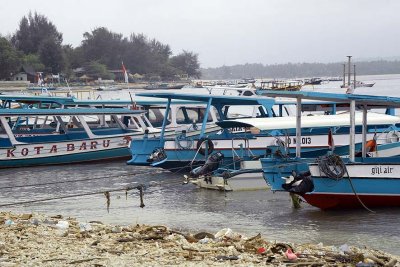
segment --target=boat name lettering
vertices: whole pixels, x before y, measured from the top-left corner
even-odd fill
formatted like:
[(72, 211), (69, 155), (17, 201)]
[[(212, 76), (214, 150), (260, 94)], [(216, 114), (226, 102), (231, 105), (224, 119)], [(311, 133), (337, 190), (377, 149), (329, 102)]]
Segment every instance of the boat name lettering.
[(77, 150), (88, 150), (86, 149), (94, 150), (98, 148), (99, 144), (104, 148), (110, 147), (110, 140), (104, 140), (100, 143), (98, 141), (91, 141), (89, 144), (85, 141), (80, 144), (67, 143), (62, 150), (60, 143), (59, 145), (55, 144), (50, 146), (47, 149), (43, 146), (36, 146), (32, 148), (24, 147), (19, 151), (15, 148), (11, 149), (7, 149), (7, 153), (6, 157), (11, 158), (21, 156), (26, 157), (24, 156), (33, 155), (44, 154), (47, 152), (48, 154), (52, 153), (57, 153), (61, 151), (65, 151), (69, 152)]
[[(312, 142), (312, 141), (311, 137), (302, 137), (301, 140), (301, 144), (311, 144)], [(296, 144), (296, 138), (289, 138), (288, 141), (289, 144)]]
[(383, 167), (385, 166), (376, 166), (371, 168), (371, 175), (388, 174), (394, 173), (393, 172), (394, 168), (389, 166)]
[(231, 132), (242, 132), (246, 129), (243, 127), (232, 127), (231, 130)]

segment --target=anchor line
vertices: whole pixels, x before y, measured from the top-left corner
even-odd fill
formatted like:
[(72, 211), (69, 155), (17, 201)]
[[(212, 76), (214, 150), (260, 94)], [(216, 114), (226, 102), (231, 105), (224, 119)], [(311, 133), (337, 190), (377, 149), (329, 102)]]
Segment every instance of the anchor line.
[[(321, 173), (321, 171), (330, 179), (332, 179), (338, 181), (342, 179), (346, 173), (352, 190), (359, 203), (368, 211), (372, 213), (376, 213), (375, 212), (367, 207), (360, 198), (355, 189), (354, 185), (350, 176), (346, 165), (343, 161), (342, 158), (337, 155), (328, 155), (330, 156), (321, 157), (319, 160), (318, 164), (320, 171)], [(335, 171), (331, 170), (330, 166), (331, 166), (335, 169), (333, 170)]]
[[(143, 193), (143, 185), (139, 185), (139, 186), (132, 187), (128, 187), (115, 189), (92, 192), (77, 194), (67, 195), (55, 197), (46, 198), (33, 200), (16, 202), (10, 203), (0, 204), (0, 207), (14, 206), (18, 205), (31, 204), (41, 202), (71, 198), (101, 194), (107, 195), (105, 194), (112, 192), (125, 191), (126, 193), (134, 189), (138, 189), (141, 195), (141, 199), (142, 201)], [(141, 201), (141, 207), (143, 203)]]
[(41, 186), (52, 185), (69, 183), (80, 182), (86, 181), (99, 180), (103, 179), (119, 177), (123, 178), (131, 176), (135, 176), (144, 173), (137, 173), (135, 174), (116, 175), (110, 176), (106, 176), (90, 178), (80, 179), (75, 180), (71, 180), (52, 182), (42, 183), (34, 184), (30, 184), (20, 185), (10, 186), (0, 187), (0, 190), (7, 189), (19, 188), (30, 187)]
[(362, 201), (358, 195), (356, 191), (352, 182), (352, 180), (348, 172), (348, 170), (346, 166), (345, 167), (345, 168), (348, 178), (350, 184), (353, 192), (360, 204), (368, 211), (372, 213), (374, 213), (376, 212), (372, 210), (367, 207)]
[[(156, 190), (152, 191), (147, 191), (147, 189), (163, 185), (182, 185), (182, 181), (173, 180), (175, 181), (161, 182), (150, 184), (140, 184), (136, 186), (128, 186), (123, 188), (104, 190), (93, 192), (89, 192), (85, 193), (68, 195), (52, 197), (40, 199), (17, 202), (10, 203), (0, 204), (0, 207), (14, 206), (21, 205), (30, 204), (55, 200), (80, 197), (100, 194), (104, 194), (107, 199), (107, 203), (109, 203), (109, 192), (115, 192), (124, 191), (127, 197), (128, 192), (135, 189), (139, 189), (140, 201), (140, 207), (144, 208), (143, 198), (145, 189), (149, 194), (156, 192)], [(76, 182), (84, 180), (94, 180), (89, 178), (90, 179), (73, 180), (68, 182)], [(97, 177), (93, 179), (107, 178), (110, 178), (110, 176), (106, 177)], [(47, 183), (50, 184), (56, 184), (57, 182), (53, 183)], [(33, 185), (26, 185), (29, 186), (35, 186)], [(39, 185), (45, 185), (44, 183)], [(17, 187), (23, 187), (22, 185)], [(67, 181), (65, 181), (60, 183), (63, 183)], [(114, 176), (117, 177), (119, 176)]]

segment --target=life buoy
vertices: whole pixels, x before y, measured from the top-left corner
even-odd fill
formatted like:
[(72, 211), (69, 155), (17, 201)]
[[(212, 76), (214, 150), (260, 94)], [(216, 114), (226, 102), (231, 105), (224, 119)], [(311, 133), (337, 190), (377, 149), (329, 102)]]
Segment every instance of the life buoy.
[(214, 150), (214, 145), (211, 139), (207, 138), (202, 138), (198, 140), (196, 147), (199, 152), (201, 155), (205, 155), (206, 153), (206, 149), (202, 146), (204, 142), (205, 143), (207, 144), (208, 151), (207, 149), (207, 154), (211, 154)]
[(386, 138), (388, 143), (395, 143), (400, 141), (400, 133), (396, 131), (389, 131), (387, 134)]

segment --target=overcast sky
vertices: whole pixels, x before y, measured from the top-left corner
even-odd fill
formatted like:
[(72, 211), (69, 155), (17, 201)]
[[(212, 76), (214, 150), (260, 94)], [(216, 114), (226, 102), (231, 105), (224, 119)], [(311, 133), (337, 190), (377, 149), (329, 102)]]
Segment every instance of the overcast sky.
[(211, 67), (249, 63), (257, 63), (268, 64), (294, 62), (336, 62), (345, 60), (345, 55), (352, 55), (358, 58), (380, 58), (400, 56), (400, 0), (195, 0), (82, 0), (1, 0), (0, 17), (0, 35), (13, 34), (18, 27), (20, 19), (31, 11), (35, 11), (48, 17), (63, 34), (64, 44), (72, 44), (75, 48), (82, 40), (82, 34), (102, 25), (113, 31), (127, 36), (131, 33), (142, 33), (169, 45), (175, 54), (185, 50), (192, 51), (199, 54), (199, 60), (202, 67)]

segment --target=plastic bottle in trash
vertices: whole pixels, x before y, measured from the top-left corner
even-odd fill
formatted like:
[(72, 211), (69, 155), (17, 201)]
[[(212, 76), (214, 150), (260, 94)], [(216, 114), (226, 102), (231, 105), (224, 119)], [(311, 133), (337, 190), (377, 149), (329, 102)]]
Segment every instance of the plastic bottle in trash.
[(15, 224), (14, 221), (10, 220), (12, 219), (8, 219), (3, 223), (7, 226), (10, 226)]
[(88, 223), (79, 223), (80, 232), (84, 232), (91, 231), (92, 229), (91, 225)]
[(58, 221), (58, 223), (56, 225), (57, 228), (60, 229), (68, 229), (69, 226), (69, 222), (67, 221)]

